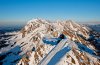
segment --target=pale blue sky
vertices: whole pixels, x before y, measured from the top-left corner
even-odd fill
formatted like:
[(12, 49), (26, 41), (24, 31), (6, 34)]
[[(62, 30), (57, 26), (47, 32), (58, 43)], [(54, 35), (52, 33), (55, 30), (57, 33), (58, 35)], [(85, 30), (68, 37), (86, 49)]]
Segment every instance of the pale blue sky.
[(100, 0), (0, 0), (0, 22), (1, 22), (0, 24), (2, 24), (2, 22), (8, 24), (15, 23), (13, 24), (20, 23), (18, 24), (23, 23), (24, 23), (33, 18), (42, 18), (52, 20), (63, 19), (61, 20), (66, 19), (71, 19), (77, 21), (100, 21)]

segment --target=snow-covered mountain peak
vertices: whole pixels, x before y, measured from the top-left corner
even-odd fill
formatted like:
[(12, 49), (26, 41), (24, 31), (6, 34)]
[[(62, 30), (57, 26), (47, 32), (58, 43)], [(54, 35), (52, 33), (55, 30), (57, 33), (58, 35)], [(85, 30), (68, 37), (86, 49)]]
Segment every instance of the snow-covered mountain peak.
[[(0, 52), (3, 52), (2, 53), (0, 56), (0, 58), (2, 58), (1, 62), (4, 64), (10, 63), (8, 65), (14, 64), (21, 65), (44, 65), (42, 64), (51, 65), (98, 65), (100, 64), (99, 61), (100, 57), (99, 56), (99, 42), (97, 40), (100, 38), (96, 35), (99, 34), (89, 29), (87, 26), (81, 25), (70, 20), (66, 21), (61, 21), (53, 22), (43, 19), (33, 19), (29, 21), (28, 22), (28, 23), (18, 32), (8, 40), (9, 46), (6, 48), (1, 49)], [(12, 59), (14, 60), (10, 61), (9, 58), (13, 58), (11, 57), (17, 57)], [(4, 51), (8, 51), (5, 53), (3, 53)], [(8, 56), (4, 57), (4, 56), (8, 54)], [(5, 50), (8, 49), (9, 49), (9, 51)]]
[(31, 23), (47, 23), (48, 21), (44, 19), (37, 18), (35, 19), (29, 20), (27, 24), (27, 25)]

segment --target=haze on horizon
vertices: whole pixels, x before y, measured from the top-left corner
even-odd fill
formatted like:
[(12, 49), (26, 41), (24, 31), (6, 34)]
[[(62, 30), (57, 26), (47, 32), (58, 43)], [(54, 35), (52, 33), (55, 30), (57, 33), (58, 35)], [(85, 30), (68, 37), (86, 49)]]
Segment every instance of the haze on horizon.
[(0, 0), (0, 24), (22, 24), (26, 23), (29, 20), (33, 18), (40, 18), (52, 20), (59, 20), (57, 19), (65, 20), (69, 19), (74, 20), (80, 22), (80, 21), (83, 22), (91, 22), (95, 21), (96, 22), (100, 22), (100, 0)]

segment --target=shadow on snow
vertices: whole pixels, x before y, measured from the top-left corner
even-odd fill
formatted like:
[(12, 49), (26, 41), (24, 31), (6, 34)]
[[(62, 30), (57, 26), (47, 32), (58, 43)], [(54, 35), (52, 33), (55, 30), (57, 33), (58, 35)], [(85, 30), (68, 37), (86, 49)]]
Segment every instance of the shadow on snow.
[(92, 49), (90, 49), (84, 45), (80, 43), (76, 43), (81, 52), (84, 51), (92, 55), (96, 55)]
[(17, 46), (4, 53), (0, 54), (0, 65), (16, 65), (16, 64), (18, 61), (22, 56), (23, 55), (19, 55), (21, 51), (20, 46)]
[(54, 65), (59, 62), (62, 57), (68, 52), (72, 49), (68, 46), (64, 48), (55, 54), (53, 58), (52, 58), (48, 64), (49, 65)]

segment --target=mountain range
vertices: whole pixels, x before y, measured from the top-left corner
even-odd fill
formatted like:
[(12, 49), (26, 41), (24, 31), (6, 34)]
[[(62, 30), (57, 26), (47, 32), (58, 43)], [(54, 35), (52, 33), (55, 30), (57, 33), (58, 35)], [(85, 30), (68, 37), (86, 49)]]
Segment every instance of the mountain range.
[(70, 20), (62, 21), (58, 21), (52, 22), (48, 20), (42, 19), (33, 19), (29, 21), (28, 22), (21, 30), (20, 30), (16, 32), (6, 33), (0, 36), (0, 65), (100, 65), (100, 32), (96, 31), (95, 28), (96, 30), (95, 26), (93, 27), (94, 26), (80, 24)]

